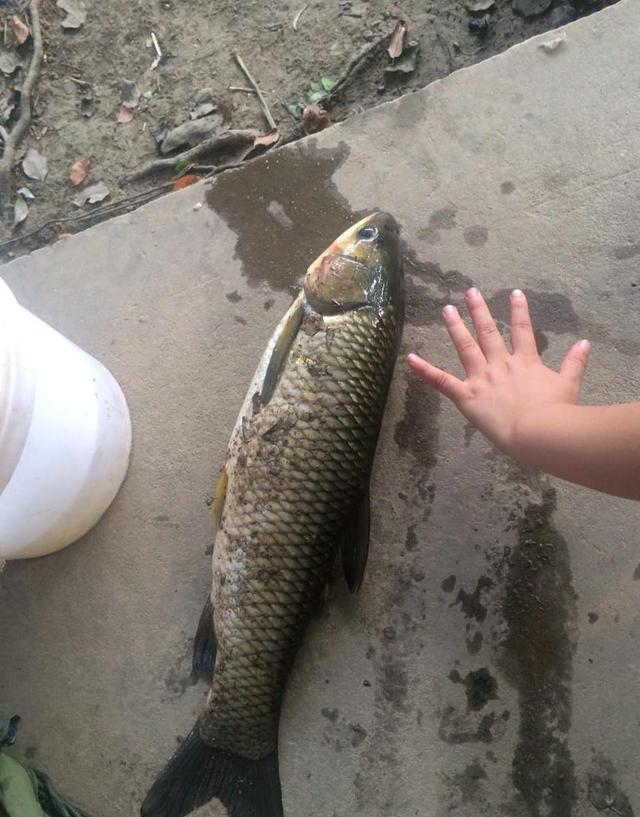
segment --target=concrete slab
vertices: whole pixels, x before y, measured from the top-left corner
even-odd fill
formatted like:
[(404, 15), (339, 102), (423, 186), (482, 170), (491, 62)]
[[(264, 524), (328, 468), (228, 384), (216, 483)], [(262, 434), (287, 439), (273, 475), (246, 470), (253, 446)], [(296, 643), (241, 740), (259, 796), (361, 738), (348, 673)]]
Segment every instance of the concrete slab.
[[(251, 373), (276, 320), (289, 302), (288, 288), (315, 255), (360, 211), (378, 207), (392, 211), (402, 224), (408, 249), (409, 307), (404, 345), (455, 368), (437, 313), (472, 281), (480, 285), (503, 320), (510, 287), (527, 288), (547, 359), (556, 363), (575, 337), (590, 336), (595, 349), (584, 396), (590, 402), (635, 399), (640, 391), (639, 231), (637, 215), (640, 190), (638, 3), (624, 2), (569, 27), (562, 45), (548, 52), (550, 34), (218, 179), (206, 202), (204, 187), (189, 189), (4, 267), (2, 272), (23, 303), (108, 364), (125, 388), (132, 411), (136, 443), (128, 481), (107, 516), (83, 541), (50, 559), (9, 565), (0, 579), (0, 708), (25, 717), (18, 752), (49, 772), (64, 791), (97, 817), (134, 816), (144, 791), (180, 736), (190, 727), (206, 690), (188, 681), (189, 643), (209, 582), (206, 500)], [(422, 388), (398, 367), (375, 469), (372, 557), (361, 596), (351, 600), (338, 581), (323, 616), (313, 623), (289, 686), (281, 735), (284, 799), (288, 817), (394, 816), (591, 817), (605, 812), (629, 817), (640, 809), (640, 718), (638, 708), (640, 601), (637, 506), (526, 473), (492, 451), (448, 405)]]

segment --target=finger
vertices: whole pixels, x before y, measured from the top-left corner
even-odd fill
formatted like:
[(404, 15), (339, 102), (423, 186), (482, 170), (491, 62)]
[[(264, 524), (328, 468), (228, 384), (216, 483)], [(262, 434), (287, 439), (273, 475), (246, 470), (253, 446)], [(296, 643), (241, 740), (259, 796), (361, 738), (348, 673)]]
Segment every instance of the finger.
[(475, 340), (467, 328), (458, 311), (454, 306), (448, 305), (443, 308), (442, 312), (446, 327), (456, 349), (459, 358), (468, 376), (475, 373), (486, 365), (486, 358)]
[(521, 290), (517, 289), (511, 293), (510, 301), (511, 317), (511, 341), (513, 353), (523, 354), (528, 356), (537, 355), (537, 349), (527, 301), (526, 297)]
[(430, 364), (415, 354), (409, 354), (406, 359), (407, 363), (418, 376), (425, 382), (449, 398), (456, 403), (462, 400), (466, 394), (466, 388), (465, 383), (454, 376)]
[(469, 309), (476, 332), (479, 346), (489, 362), (496, 359), (507, 356), (507, 350), (486, 302), (478, 290), (474, 287), (467, 291), (465, 295), (466, 302)]
[(569, 350), (561, 364), (560, 370), (560, 374), (579, 388), (583, 380), (591, 347), (588, 340), (583, 339), (572, 346)]

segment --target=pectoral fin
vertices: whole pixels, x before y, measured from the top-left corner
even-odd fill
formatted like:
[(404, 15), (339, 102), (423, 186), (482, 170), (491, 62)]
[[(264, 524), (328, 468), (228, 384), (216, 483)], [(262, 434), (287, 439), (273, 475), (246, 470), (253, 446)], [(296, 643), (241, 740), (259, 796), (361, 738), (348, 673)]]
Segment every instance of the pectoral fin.
[(286, 314), (276, 330), (275, 341), (262, 383), (260, 391), (260, 402), (263, 406), (267, 404), (272, 396), (291, 347), (297, 335), (303, 315), (304, 297), (298, 296)]
[(192, 662), (192, 671), (194, 675), (205, 675), (210, 679), (214, 669), (217, 644), (215, 635), (213, 614), (214, 612), (212, 603), (210, 597), (208, 597), (204, 607), (200, 618), (194, 643)]
[(361, 586), (368, 557), (370, 529), (370, 499), (368, 486), (359, 502), (354, 508), (351, 516), (341, 535), (341, 549), (343, 566), (348, 589), (353, 593), (357, 593)]

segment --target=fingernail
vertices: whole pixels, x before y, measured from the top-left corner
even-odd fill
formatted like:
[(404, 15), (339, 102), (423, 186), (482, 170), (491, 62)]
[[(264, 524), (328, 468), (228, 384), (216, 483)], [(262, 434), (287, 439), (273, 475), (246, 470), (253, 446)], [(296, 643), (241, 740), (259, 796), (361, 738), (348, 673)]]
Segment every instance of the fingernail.
[(411, 353), (407, 355), (405, 359), (408, 365), (409, 364), (410, 365), (415, 362), (419, 359), (417, 354)]
[(445, 319), (454, 317), (457, 313), (456, 309), (453, 305), (449, 304), (444, 306), (442, 310), (442, 314)]
[(473, 300), (479, 297), (480, 294), (478, 289), (475, 287), (471, 287), (473, 288), (468, 289), (466, 293), (465, 292), (465, 297), (470, 300)]
[(586, 339), (582, 339), (584, 340), (579, 341), (578, 346), (583, 353), (587, 354), (590, 352), (591, 346), (590, 341)]
[(524, 293), (519, 289), (514, 289), (512, 292), (512, 297), (516, 298), (520, 298), (523, 297)]

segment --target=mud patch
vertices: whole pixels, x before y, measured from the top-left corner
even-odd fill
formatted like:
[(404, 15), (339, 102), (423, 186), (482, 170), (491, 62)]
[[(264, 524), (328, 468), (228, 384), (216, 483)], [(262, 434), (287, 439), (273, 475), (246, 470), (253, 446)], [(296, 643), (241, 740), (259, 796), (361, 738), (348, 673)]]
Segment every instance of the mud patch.
[(519, 740), (513, 759), (513, 782), (527, 806), (531, 817), (568, 817), (576, 803), (577, 789), (574, 767), (567, 738), (571, 722), (571, 686), (576, 610), (567, 543), (551, 523), (555, 505), (555, 490), (545, 490), (541, 504), (529, 503), (519, 524), (519, 542), (508, 556), (503, 611), (507, 634), (502, 644), (501, 666), (508, 681), (518, 692), (520, 715)]

